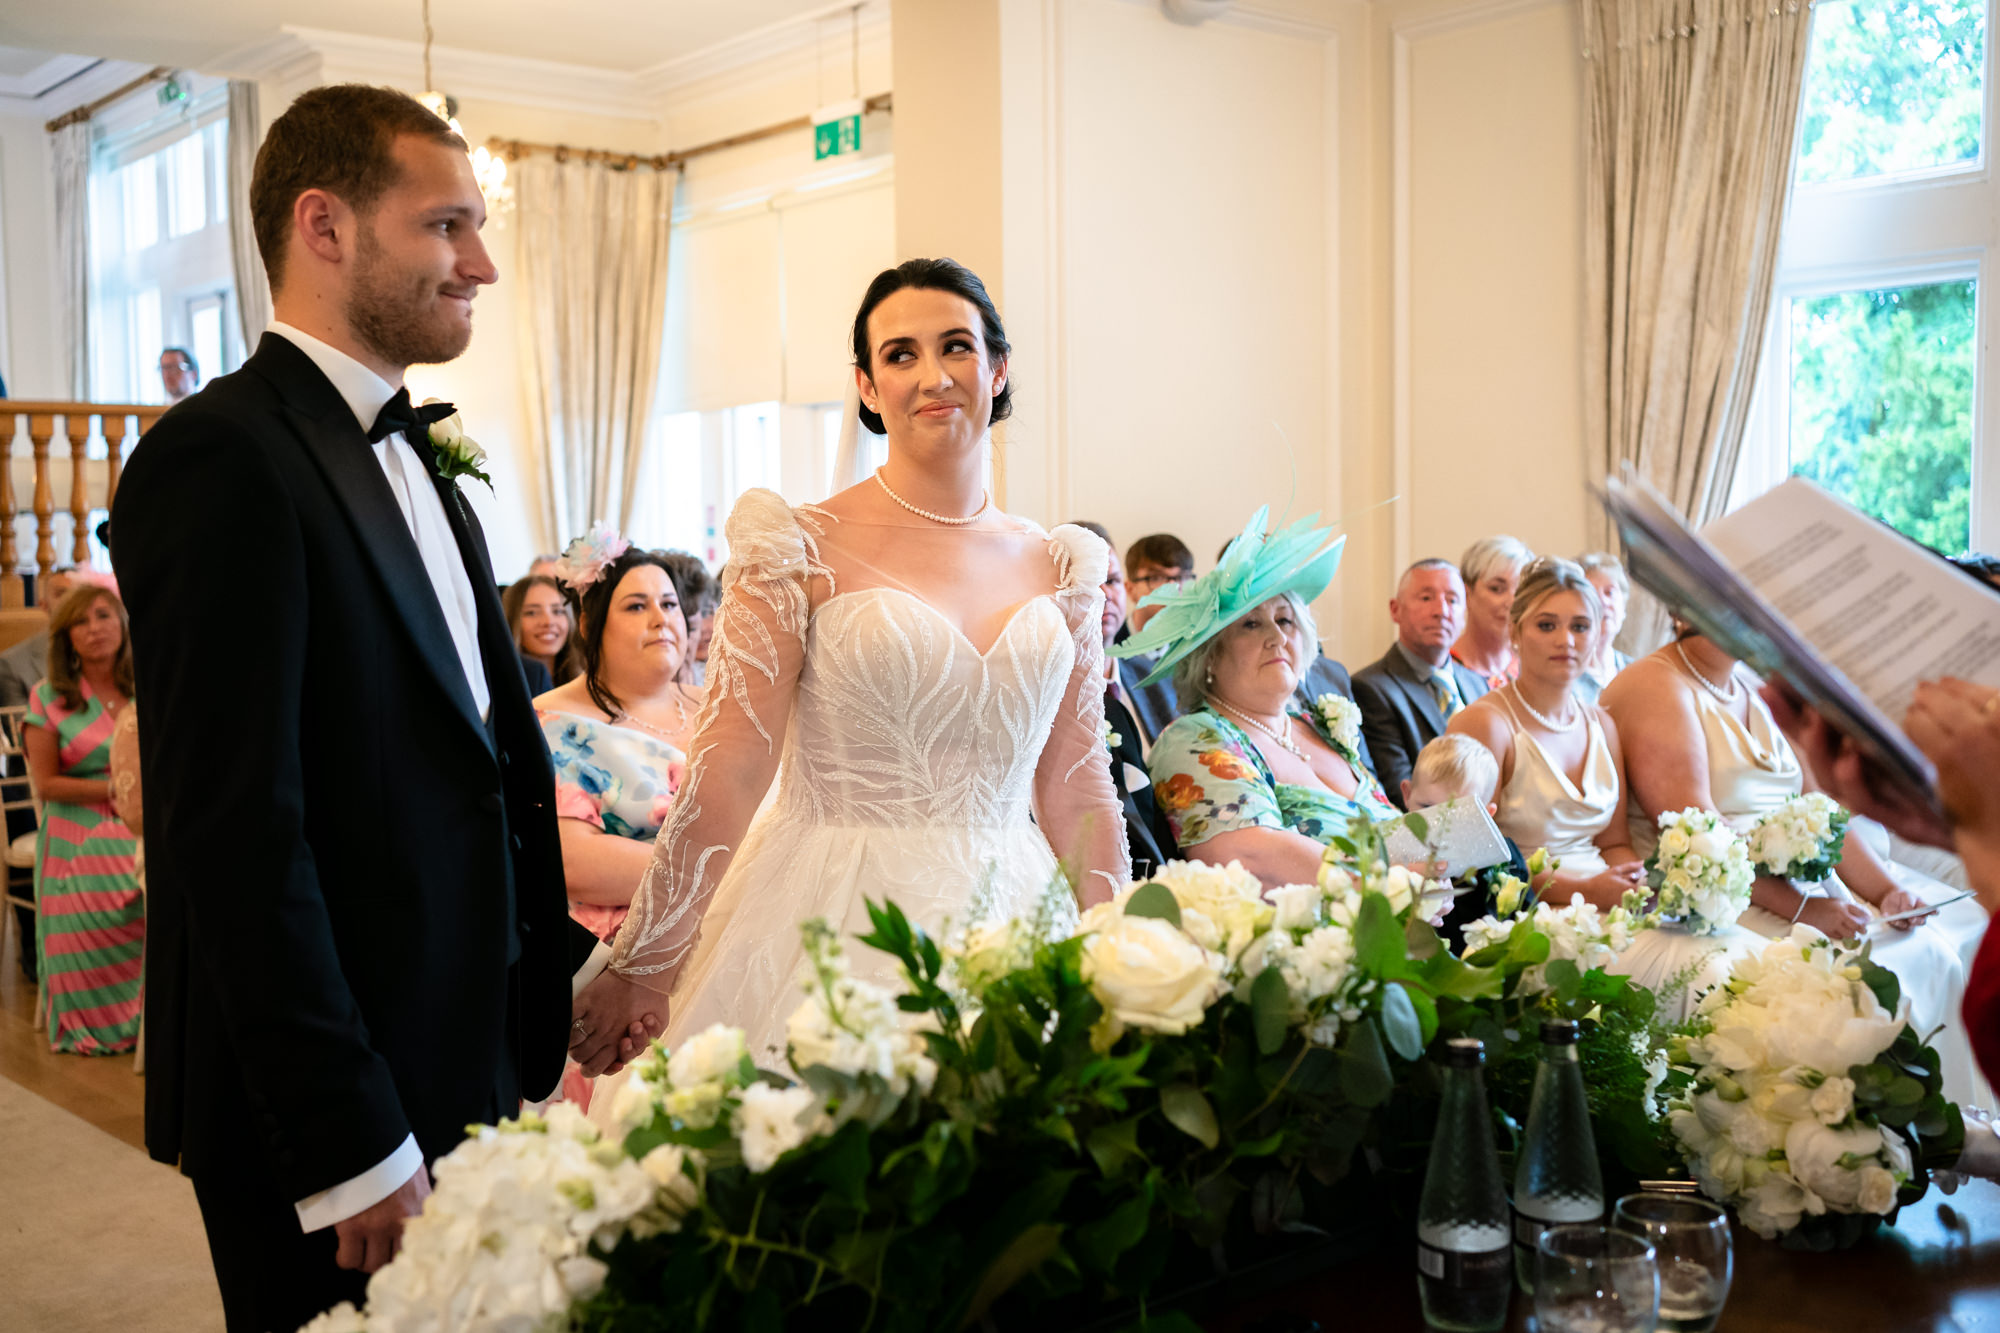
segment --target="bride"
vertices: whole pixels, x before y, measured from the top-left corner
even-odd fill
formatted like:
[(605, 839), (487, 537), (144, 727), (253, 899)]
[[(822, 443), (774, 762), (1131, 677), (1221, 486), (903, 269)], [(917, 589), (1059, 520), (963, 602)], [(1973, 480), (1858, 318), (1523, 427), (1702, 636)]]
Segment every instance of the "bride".
[[(799, 1002), (800, 921), (821, 916), (843, 938), (869, 930), (865, 900), (889, 898), (932, 932), (949, 920), (1040, 917), (1065, 934), (1084, 904), (1110, 897), (1128, 874), (1122, 815), (1101, 737), (1103, 657), (1098, 617), (1109, 548), (1071, 524), (1050, 532), (994, 509), (981, 481), (990, 424), (1008, 415), (1007, 339), (981, 280), (951, 260), (911, 260), (873, 280), (856, 318), (853, 339), (862, 423), (888, 437), (888, 460), (872, 478), (819, 504), (793, 508), (767, 489), (745, 493), (727, 523), (729, 556), (688, 774), (604, 972), (577, 997), (570, 1053), (593, 1075), (637, 1053), (636, 1024), (674, 1044), (718, 1021), (744, 1027), (753, 1058), (768, 1066), (782, 1060), (786, 1019)], [(886, 979), (895, 965), (884, 955), (850, 946), (855, 973)]]

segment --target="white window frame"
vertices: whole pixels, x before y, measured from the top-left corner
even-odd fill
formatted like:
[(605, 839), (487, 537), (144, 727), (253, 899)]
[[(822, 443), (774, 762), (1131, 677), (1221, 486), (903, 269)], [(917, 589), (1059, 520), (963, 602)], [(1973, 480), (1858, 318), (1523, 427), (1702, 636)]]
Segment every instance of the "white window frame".
[(1794, 187), (1781, 243), (1777, 277), (1741, 455), (1727, 506), (1734, 508), (1784, 479), (1790, 471), (1791, 305), (1797, 298), (1972, 278), (1976, 282), (1974, 392), (1969, 543), (1974, 551), (2000, 547), (2000, 396), (1991, 391), (1987, 370), (1993, 339), (1991, 312), (2000, 250), (2000, 185), (1991, 168), (2000, 117), (1994, 47), (2000, 36), (2000, 0), (1988, 0), (1984, 38), (1984, 117), (1979, 155), (1969, 162)]

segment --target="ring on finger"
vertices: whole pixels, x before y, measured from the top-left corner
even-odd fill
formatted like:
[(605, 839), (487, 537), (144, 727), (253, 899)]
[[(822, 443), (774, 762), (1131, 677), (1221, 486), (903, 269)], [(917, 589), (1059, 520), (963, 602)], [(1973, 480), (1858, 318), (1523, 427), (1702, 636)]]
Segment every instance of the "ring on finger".
[(580, 1042), (588, 1039), (590, 1032), (585, 1027), (582, 1020), (579, 1018), (572, 1021), (571, 1029), (575, 1036), (576, 1041)]

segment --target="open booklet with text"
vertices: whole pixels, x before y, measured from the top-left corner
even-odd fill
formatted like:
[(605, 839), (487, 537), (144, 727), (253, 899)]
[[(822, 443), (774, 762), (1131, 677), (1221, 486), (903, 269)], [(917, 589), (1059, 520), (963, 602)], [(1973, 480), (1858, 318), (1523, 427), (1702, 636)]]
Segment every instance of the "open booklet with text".
[(1953, 676), (2000, 689), (2000, 594), (1924, 547), (1796, 476), (1694, 533), (1651, 488), (1633, 479), (1610, 479), (1603, 499), (1623, 539), (1630, 576), (1679, 616), (1763, 676), (1780, 678), (1871, 760), (1883, 780), (1909, 800), (1935, 807), (1933, 768), (1898, 725), (1919, 682)]

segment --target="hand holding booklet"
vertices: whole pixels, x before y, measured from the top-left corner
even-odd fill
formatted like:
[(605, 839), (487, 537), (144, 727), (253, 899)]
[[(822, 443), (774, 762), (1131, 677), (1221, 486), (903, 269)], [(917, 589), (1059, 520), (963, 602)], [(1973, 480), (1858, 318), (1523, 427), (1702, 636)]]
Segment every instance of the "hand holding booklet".
[(1409, 825), (1409, 815), (1377, 822), (1384, 837), (1389, 862), (1397, 866), (1432, 861), (1435, 875), (1449, 880), (1483, 868), (1506, 863), (1511, 859), (1505, 839), (1482, 806), (1461, 797), (1412, 812), (1424, 823), (1426, 836), (1420, 839)]
[(1919, 682), (1953, 676), (2000, 689), (2000, 595), (1930, 551), (1796, 476), (1695, 533), (1642, 481), (1611, 479), (1603, 499), (1624, 540), (1630, 576), (1671, 610), (1762, 676), (1780, 679), (1855, 746), (1899, 796), (1920, 808), (1937, 810), (1933, 768), (1898, 725)]

